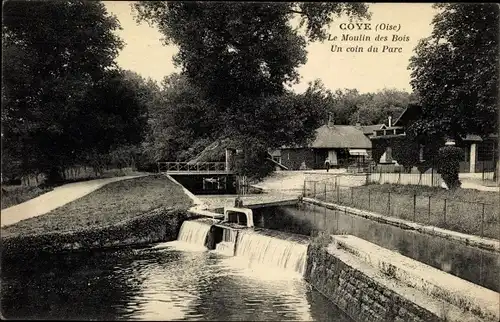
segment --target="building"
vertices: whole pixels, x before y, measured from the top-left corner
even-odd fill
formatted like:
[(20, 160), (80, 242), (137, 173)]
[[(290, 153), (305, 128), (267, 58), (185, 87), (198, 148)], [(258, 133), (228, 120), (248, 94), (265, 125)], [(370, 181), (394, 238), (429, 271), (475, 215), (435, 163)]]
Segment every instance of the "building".
[(355, 126), (358, 128), (362, 131), (363, 131), (364, 135), (370, 138), (374, 135), (376, 130), (380, 130), (386, 128), (386, 125), (384, 124), (370, 125), (361, 126), (359, 123)]
[(370, 160), (372, 144), (370, 140), (358, 126), (340, 125), (335, 125), (330, 118), (330, 121), (316, 130), (316, 135), (314, 140), (309, 146), (287, 147), (283, 147), (279, 153), (275, 152), (276, 158), (286, 167), (290, 170), (313, 169), (325, 169), (325, 159), (329, 159), (332, 167), (345, 167), (355, 165), (361, 165)]
[[(431, 167), (434, 162), (433, 158), (436, 156), (436, 146), (444, 146), (444, 139), (440, 142), (431, 142), (436, 145), (432, 149), (429, 144), (422, 144), (422, 142), (410, 142), (403, 140), (406, 136), (405, 129), (418, 119), (420, 112), (420, 106), (416, 105), (409, 105), (392, 124), (390, 117), (387, 125), (374, 130), (373, 134), (370, 138), (372, 145), (373, 160), (379, 165), (398, 164), (398, 158), (408, 158), (408, 154), (413, 151), (414, 155), (412, 162), (418, 165), (428, 165), (424, 167)], [(476, 135), (469, 134), (457, 140), (457, 146), (464, 150), (464, 158), (460, 164), (460, 172), (489, 172), (494, 171), (497, 154), (496, 150), (498, 137), (495, 135), (491, 135), (483, 137)], [(418, 154), (414, 153), (418, 150)]]

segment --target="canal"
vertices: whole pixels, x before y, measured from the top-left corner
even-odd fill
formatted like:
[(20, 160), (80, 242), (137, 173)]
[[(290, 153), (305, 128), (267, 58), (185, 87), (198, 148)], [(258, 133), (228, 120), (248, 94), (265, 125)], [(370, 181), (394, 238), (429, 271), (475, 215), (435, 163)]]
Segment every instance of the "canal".
[(4, 318), (12, 319), (117, 320), (249, 320), (353, 321), (305, 282), (300, 274), (256, 262), (240, 256), (226, 256), (197, 244), (180, 240), (161, 244), (160, 246), (135, 249), (110, 250), (91, 253), (67, 254), (44, 256), (28, 262), (12, 263), (2, 266), (2, 313)]

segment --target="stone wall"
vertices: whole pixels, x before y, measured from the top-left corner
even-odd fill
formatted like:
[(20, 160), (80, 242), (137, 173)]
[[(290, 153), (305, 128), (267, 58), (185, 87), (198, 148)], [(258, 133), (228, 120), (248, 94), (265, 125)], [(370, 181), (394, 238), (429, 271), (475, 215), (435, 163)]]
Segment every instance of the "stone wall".
[(327, 247), (323, 245), (311, 244), (308, 249), (308, 257), (305, 278), (310, 284), (356, 321), (396, 321), (400, 322), (407, 321), (487, 321), (437, 298), (430, 297), (416, 289), (398, 283), (388, 272), (384, 274), (358, 260), (353, 256), (340, 250), (332, 250), (331, 245)]
[(328, 252), (323, 246), (311, 245), (308, 250), (308, 261), (306, 269), (305, 278), (309, 283), (333, 302), (356, 321), (439, 321), (439, 318), (423, 308), (418, 306), (373, 280), (355, 268), (350, 266)]

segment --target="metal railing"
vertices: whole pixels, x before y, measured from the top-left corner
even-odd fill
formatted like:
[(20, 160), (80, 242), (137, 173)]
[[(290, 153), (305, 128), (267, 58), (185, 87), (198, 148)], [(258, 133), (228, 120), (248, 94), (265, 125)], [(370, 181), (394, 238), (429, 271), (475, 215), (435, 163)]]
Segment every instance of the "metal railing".
[(186, 162), (158, 162), (158, 172), (174, 173), (175, 172), (192, 172), (215, 173), (219, 173), (223, 172), (227, 173), (231, 172), (227, 168), (225, 162), (198, 162), (194, 163)]
[(378, 187), (363, 186), (353, 187), (339, 185), (336, 181), (304, 181), (303, 196), (337, 204), (374, 212), (380, 214), (447, 229), (474, 235), (498, 239), (498, 227), (500, 220), (498, 213), (499, 203), (476, 202), (460, 200), (453, 198), (441, 198), (424, 192), (402, 193), (391, 191), (381, 191)]

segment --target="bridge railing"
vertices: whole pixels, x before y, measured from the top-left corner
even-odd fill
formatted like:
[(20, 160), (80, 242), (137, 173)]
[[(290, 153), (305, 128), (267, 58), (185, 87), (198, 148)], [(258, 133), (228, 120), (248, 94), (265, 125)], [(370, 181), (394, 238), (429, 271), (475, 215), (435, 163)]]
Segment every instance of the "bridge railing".
[(227, 172), (226, 167), (226, 162), (198, 162), (194, 163), (184, 162), (158, 162), (158, 168), (159, 172), (220, 172)]

